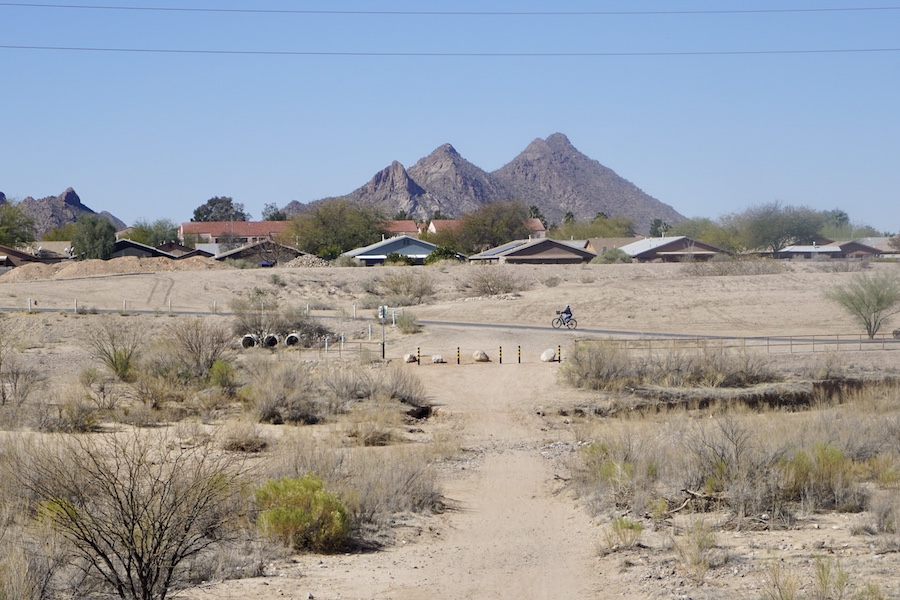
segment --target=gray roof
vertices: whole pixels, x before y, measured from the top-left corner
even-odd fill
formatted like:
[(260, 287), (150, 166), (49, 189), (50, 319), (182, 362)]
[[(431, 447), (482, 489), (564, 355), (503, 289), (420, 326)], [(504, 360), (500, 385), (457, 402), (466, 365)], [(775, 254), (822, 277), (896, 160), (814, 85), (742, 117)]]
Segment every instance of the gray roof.
[(619, 249), (633, 257), (644, 252), (684, 239), (686, 236), (675, 236), (671, 237), (663, 237), (647, 238), (630, 243), (619, 248)]
[(402, 235), (382, 240), (370, 245), (345, 252), (342, 256), (347, 256), (355, 258), (384, 258), (388, 254), (395, 253), (416, 258), (423, 258), (438, 247), (434, 244), (406, 235)]

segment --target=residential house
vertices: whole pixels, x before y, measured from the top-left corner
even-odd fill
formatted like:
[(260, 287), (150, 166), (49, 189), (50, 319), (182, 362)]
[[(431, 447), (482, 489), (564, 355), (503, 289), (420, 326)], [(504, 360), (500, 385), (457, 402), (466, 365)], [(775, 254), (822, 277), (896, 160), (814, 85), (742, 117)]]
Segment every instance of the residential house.
[(562, 241), (545, 238), (537, 239), (517, 240), (504, 244), (469, 257), (469, 261), (476, 262), (521, 264), (576, 264), (588, 262), (594, 258), (597, 254), (584, 248), (585, 241)]
[(884, 253), (877, 248), (855, 241), (836, 241), (825, 244), (795, 245), (788, 246), (775, 254), (776, 258), (826, 259), (854, 259), (873, 258)]
[(626, 245), (645, 239), (645, 236), (635, 236), (631, 237), (601, 238), (589, 238), (585, 247), (589, 250), (594, 252), (598, 255), (611, 250), (618, 249)]
[(436, 245), (408, 235), (403, 235), (385, 239), (365, 247), (350, 250), (341, 255), (357, 259), (367, 266), (383, 264), (388, 254), (396, 254), (410, 258), (417, 264), (423, 264), (426, 256), (436, 249)]
[(454, 231), (459, 229), (461, 222), (459, 219), (432, 219), (429, 224), (427, 230), (430, 234), (436, 234), (441, 232)]
[(639, 262), (659, 261), (664, 262), (676, 262), (686, 260), (707, 260), (715, 256), (730, 254), (724, 250), (703, 242), (697, 241), (685, 236), (674, 236), (672, 237), (661, 237), (645, 238), (620, 247), (618, 248)]
[(178, 229), (178, 238), (180, 243), (185, 244), (187, 240), (197, 244), (219, 244), (240, 245), (251, 244), (267, 240), (273, 240), (287, 231), (290, 225), (290, 221), (209, 221), (207, 222), (186, 222), (181, 224)]
[(385, 222), (383, 227), (387, 236), (397, 236), (402, 235), (417, 236), (421, 234), (425, 224), (419, 224), (412, 220), (391, 220)]
[(226, 260), (244, 260), (263, 267), (271, 267), (281, 263), (286, 263), (305, 253), (292, 247), (268, 240), (264, 240), (252, 244), (248, 244), (235, 249), (218, 254), (214, 258), (219, 261)]

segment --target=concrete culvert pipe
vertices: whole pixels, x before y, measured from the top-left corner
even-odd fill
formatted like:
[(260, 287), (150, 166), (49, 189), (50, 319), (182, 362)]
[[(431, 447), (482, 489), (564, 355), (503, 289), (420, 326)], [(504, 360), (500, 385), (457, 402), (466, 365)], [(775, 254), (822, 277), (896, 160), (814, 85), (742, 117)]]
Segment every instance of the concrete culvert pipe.
[(247, 334), (242, 337), (241, 341), (241, 345), (243, 349), (251, 348), (259, 344), (259, 340), (257, 336), (253, 334)]
[(300, 342), (300, 335), (297, 333), (291, 333), (285, 337), (285, 345), (290, 346), (298, 345)]
[(277, 346), (279, 342), (279, 337), (275, 334), (267, 334), (263, 339), (262, 346), (266, 348), (273, 348)]

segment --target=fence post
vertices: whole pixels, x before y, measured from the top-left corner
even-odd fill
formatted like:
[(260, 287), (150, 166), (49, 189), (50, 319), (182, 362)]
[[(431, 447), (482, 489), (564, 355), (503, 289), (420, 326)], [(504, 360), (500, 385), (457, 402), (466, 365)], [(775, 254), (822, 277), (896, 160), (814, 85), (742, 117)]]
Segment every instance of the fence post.
[(357, 318), (357, 314), (356, 310), (357, 308), (355, 303), (353, 306), (353, 317), (351, 317), (355, 320)]
[(172, 301), (170, 298), (168, 301), (168, 312), (171, 316), (172, 312)]

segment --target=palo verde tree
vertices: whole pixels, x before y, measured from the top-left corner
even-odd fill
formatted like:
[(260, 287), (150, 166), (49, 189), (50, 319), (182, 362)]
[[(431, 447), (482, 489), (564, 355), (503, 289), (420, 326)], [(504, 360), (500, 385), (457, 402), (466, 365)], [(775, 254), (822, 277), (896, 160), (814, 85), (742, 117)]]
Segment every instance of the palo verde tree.
[(73, 554), (80, 559), (88, 587), (98, 582), (111, 594), (123, 600), (166, 600), (170, 592), (187, 582), (189, 563), (215, 546), (235, 539), (247, 513), (242, 498), (244, 464), (237, 456), (221, 452), (210, 442), (189, 448), (163, 433), (134, 432), (123, 435), (97, 436), (68, 436), (54, 440), (53, 444), (35, 444), (22, 453), (24, 463), (18, 470), (21, 483), (37, 519), (63, 535), (71, 544)]
[[(461, 218), (458, 233), (458, 247), (464, 252), (478, 252), (513, 240), (526, 238), (530, 234), (525, 222), (529, 217), (529, 211), (526, 206), (518, 202), (494, 202), (486, 205), (476, 211), (466, 214)], [(440, 241), (449, 246), (444, 239)]]
[(731, 220), (738, 228), (744, 240), (744, 246), (749, 249), (758, 248), (778, 252), (791, 244), (799, 244), (812, 243), (818, 236), (825, 222), (825, 218), (822, 212), (805, 207), (781, 205), (778, 201), (751, 207), (742, 213), (732, 216)]
[(89, 259), (97, 259), (106, 260), (110, 258), (115, 248), (115, 226), (107, 218), (94, 214), (82, 214), (77, 218), (71, 241), (74, 255), (78, 260)]
[(864, 272), (856, 273), (847, 284), (835, 286), (825, 292), (825, 298), (839, 305), (855, 320), (863, 325), (869, 338), (873, 338), (892, 315), (900, 312), (900, 277), (893, 271), (882, 270), (871, 274)]

